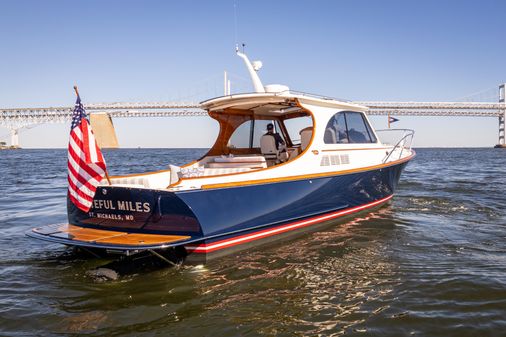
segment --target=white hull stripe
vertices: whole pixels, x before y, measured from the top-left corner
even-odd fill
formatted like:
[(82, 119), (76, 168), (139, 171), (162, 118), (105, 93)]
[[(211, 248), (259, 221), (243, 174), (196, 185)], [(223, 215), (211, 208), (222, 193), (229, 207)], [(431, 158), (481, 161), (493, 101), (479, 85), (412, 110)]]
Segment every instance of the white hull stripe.
[(385, 202), (391, 199), (394, 195), (390, 195), (382, 199), (370, 203), (340, 211), (335, 212), (319, 216), (285, 225), (280, 226), (270, 229), (264, 230), (254, 233), (244, 235), (239, 237), (227, 239), (210, 244), (190, 245), (185, 246), (188, 250), (197, 253), (206, 253), (251, 241), (278, 234), (317, 223), (329, 220), (365, 209), (370, 208)]

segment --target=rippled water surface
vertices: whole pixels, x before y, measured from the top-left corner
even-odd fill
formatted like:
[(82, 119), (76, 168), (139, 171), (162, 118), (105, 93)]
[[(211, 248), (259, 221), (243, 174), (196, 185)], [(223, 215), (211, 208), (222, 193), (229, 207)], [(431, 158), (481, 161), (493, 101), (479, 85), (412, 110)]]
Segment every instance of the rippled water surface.
[[(123, 275), (118, 280), (102, 282), (89, 276), (88, 272), (108, 261), (77, 255), (61, 245), (42, 242), (25, 237), (24, 232), (34, 226), (66, 221), (66, 154), (65, 150), (36, 150), (0, 151), (0, 316), (0, 335), (13, 336), (91, 335), (96, 336), (322, 336), (343, 335), (376, 336), (506, 336), (506, 149), (420, 149), (403, 174), (398, 192), (390, 204), (376, 211), (347, 222), (338, 222), (316, 233), (227, 256), (204, 266), (189, 266), (143, 270)], [(162, 168), (169, 163), (180, 164), (200, 156), (204, 150), (144, 149), (106, 151), (106, 156), (112, 174), (135, 172)]]

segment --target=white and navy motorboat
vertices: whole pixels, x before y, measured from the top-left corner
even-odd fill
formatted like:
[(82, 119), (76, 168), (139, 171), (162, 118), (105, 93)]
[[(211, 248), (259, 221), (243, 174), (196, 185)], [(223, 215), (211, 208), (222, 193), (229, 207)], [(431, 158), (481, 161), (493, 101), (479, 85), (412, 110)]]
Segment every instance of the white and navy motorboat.
[(36, 238), (100, 252), (131, 254), (148, 251), (161, 256), (201, 262), (213, 257), (311, 229), (335, 219), (371, 210), (388, 202), (393, 196), (402, 171), (415, 154), (411, 147), (413, 132), (406, 129), (396, 142), (384, 143), (380, 133), (372, 127), (367, 115), (368, 108), (345, 101), (296, 92), (283, 85), (262, 85), (257, 73), (260, 63), (249, 61), (246, 55), (237, 51), (247, 66), (256, 92), (227, 95), (202, 102), (201, 106), (219, 123), (219, 133), (215, 142), (204, 157), (180, 167), (172, 166), (160, 171), (110, 177), (110, 182), (104, 180), (98, 188), (90, 212), (83, 212), (68, 200), (68, 223), (35, 228), (26, 234)]

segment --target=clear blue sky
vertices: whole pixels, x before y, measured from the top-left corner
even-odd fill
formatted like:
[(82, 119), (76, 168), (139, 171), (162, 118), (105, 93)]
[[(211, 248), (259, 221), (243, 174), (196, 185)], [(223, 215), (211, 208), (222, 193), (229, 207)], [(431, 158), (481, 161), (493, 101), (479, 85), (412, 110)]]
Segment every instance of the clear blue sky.
[[(253, 59), (262, 59), (264, 66), (260, 73), (263, 83), (283, 83), (293, 89), (356, 100), (454, 100), (484, 89), (493, 88), (506, 81), (506, 1), (356, 1), (105, 1), (4, 1), (0, 2), (0, 107), (71, 106), (74, 102), (73, 85), (78, 84), (84, 102), (195, 100), (221, 93), (223, 69), (234, 74), (232, 87), (241, 91), (248, 86), (240, 77), (247, 78), (246, 70), (234, 51), (235, 42), (245, 42), (248, 55)], [(164, 119), (116, 119), (115, 123), (120, 143), (123, 147), (207, 147), (213, 142), (217, 129), (214, 121), (203, 118), (168, 118)], [(402, 117), (395, 126), (417, 129), (417, 146), (491, 146), (497, 142), (497, 118), (428, 118)], [(69, 125), (49, 123), (21, 132), (21, 145), (25, 147), (66, 147)], [(386, 116), (372, 119), (377, 128), (386, 127)], [(237, 4), (237, 35), (234, 28), (234, 3)], [(7, 130), (0, 128), (0, 136), (6, 139)]]

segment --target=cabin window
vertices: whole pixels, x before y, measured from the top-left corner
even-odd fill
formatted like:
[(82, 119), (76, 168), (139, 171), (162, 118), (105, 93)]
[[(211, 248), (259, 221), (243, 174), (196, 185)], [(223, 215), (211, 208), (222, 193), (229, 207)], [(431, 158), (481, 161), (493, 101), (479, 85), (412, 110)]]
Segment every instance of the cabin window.
[(236, 129), (232, 135), (229, 140), (228, 147), (231, 148), (249, 148), (250, 140), (250, 135), (252, 127), (252, 122), (253, 121), (249, 120), (242, 124)]
[(368, 132), (368, 136), (369, 136), (372, 143), (376, 143), (377, 141), (377, 139), (373, 131), (371, 126), (366, 118), (363, 114), (361, 114), (362, 120), (363, 118), (364, 123), (366, 126)]
[(269, 120), (265, 120), (253, 119), (245, 122), (238, 127), (234, 132), (230, 138), (228, 145), (229, 148), (260, 148), (260, 139), (266, 132), (267, 124), (272, 123), (275, 129), (275, 132), (279, 132), (279, 126), (277, 121)]
[(309, 116), (302, 116), (304, 117), (293, 118), (287, 119), (283, 122), (293, 145), (300, 145), (301, 141), (300, 131), (308, 127), (312, 127), (312, 118)]
[(276, 133), (280, 133), (281, 135), (280, 128), (277, 121), (267, 120), (255, 120), (255, 125), (253, 135), (253, 148), (260, 148), (260, 140), (263, 135), (267, 132), (267, 124), (272, 123), (274, 127), (274, 132)]
[(341, 112), (334, 115), (329, 121), (325, 130), (324, 137), (324, 143), (327, 144), (354, 143), (374, 143), (377, 141), (372, 129), (362, 113), (349, 111)]

